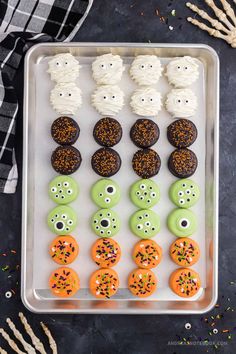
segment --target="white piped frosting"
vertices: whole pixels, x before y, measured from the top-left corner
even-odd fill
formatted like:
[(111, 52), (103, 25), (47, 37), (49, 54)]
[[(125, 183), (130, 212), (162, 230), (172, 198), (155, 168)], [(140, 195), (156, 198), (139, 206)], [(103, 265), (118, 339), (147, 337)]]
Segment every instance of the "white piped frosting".
[(92, 67), (93, 77), (97, 84), (100, 85), (113, 85), (118, 83), (121, 79), (123, 72), (125, 69), (123, 65), (123, 61), (119, 55), (114, 55), (110, 53), (111, 54), (105, 54), (97, 57), (95, 61), (92, 63)]
[(53, 108), (57, 113), (62, 114), (74, 115), (79, 107), (81, 106), (82, 102), (81, 94), (81, 90), (77, 87), (75, 83), (59, 83), (51, 90), (50, 97), (50, 101), (52, 105)]
[(51, 80), (52, 80), (58, 83), (64, 83), (75, 82), (77, 78), (79, 75), (79, 71), (81, 67), (79, 64), (78, 60), (75, 59), (74, 56), (69, 53), (62, 53), (64, 54), (59, 54), (54, 56), (49, 62), (48, 65), (49, 67), (47, 71), (51, 76)]
[(157, 116), (157, 115), (161, 109), (162, 106), (161, 95), (157, 90), (151, 87), (144, 87), (135, 90), (131, 98), (130, 105), (132, 109), (132, 111), (138, 115), (143, 116)]
[(139, 85), (144, 85), (144, 86), (148, 85), (152, 85), (156, 84), (159, 80), (162, 74), (163, 69), (161, 65), (161, 63), (158, 57), (154, 55), (138, 55), (134, 60), (131, 65), (130, 71), (130, 75), (133, 80)]
[(199, 75), (199, 66), (198, 62), (199, 61), (194, 58), (187, 56), (181, 58), (177, 58), (171, 61), (170, 62), (167, 66), (166, 75), (170, 84), (174, 85), (177, 88), (183, 88), (187, 87), (191, 85), (198, 79)]
[(178, 118), (187, 118), (193, 116), (196, 112), (198, 105), (197, 98), (193, 91), (189, 89), (172, 89), (167, 96), (166, 104), (166, 108), (167, 110), (173, 117)]
[(124, 94), (122, 90), (117, 86), (115, 85), (102, 85), (97, 88), (92, 95), (92, 104), (95, 108), (100, 114), (105, 115), (112, 116), (116, 114), (121, 110), (124, 105)]

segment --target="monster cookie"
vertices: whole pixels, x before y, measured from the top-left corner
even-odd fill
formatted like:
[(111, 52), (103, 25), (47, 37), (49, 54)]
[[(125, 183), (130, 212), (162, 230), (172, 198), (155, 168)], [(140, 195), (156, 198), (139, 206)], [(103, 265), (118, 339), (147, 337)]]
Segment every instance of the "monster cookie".
[(50, 197), (55, 203), (60, 204), (68, 204), (75, 200), (77, 198), (79, 191), (78, 185), (74, 179), (68, 176), (57, 176), (50, 182), (49, 187), (49, 195)]
[(155, 182), (153, 180), (149, 179), (142, 179), (137, 181), (131, 186), (130, 191), (130, 196), (131, 200), (138, 208), (143, 209), (147, 209), (152, 207), (157, 204), (160, 198), (160, 192), (159, 188)]
[(151, 240), (142, 240), (137, 243), (136, 244), (133, 250), (133, 259), (139, 268), (149, 269), (157, 267), (157, 266), (160, 262), (162, 258), (162, 249), (155, 241)]
[(76, 121), (69, 117), (63, 116), (58, 118), (53, 122), (53, 123), (51, 127), (51, 133), (52, 137), (57, 144), (62, 145), (71, 145), (75, 143), (78, 138), (80, 133), (80, 129)]
[(170, 255), (173, 261), (178, 265), (184, 267), (188, 267), (193, 265), (199, 260), (200, 254), (200, 250), (198, 244), (193, 240), (189, 238), (179, 238), (175, 241), (174, 241), (170, 247)]
[(126, 69), (123, 65), (123, 61), (119, 55), (114, 55), (110, 53), (109, 54), (105, 54), (97, 57), (96, 59), (92, 64), (92, 69), (93, 77), (97, 84), (100, 85), (113, 85), (118, 83), (121, 79), (123, 72)]
[(185, 209), (174, 209), (169, 215), (167, 220), (167, 224), (169, 229), (175, 236), (180, 237), (186, 237), (190, 236), (197, 231), (197, 219), (195, 215), (191, 210)]
[(117, 273), (112, 269), (106, 268), (108, 269), (100, 269), (94, 272), (91, 277), (90, 280), (89, 284), (91, 293), (96, 297), (99, 298), (109, 299), (111, 297), (117, 292), (119, 285), (119, 278)]
[(97, 236), (106, 238), (107, 237), (112, 237), (119, 232), (120, 228), (120, 220), (116, 212), (110, 209), (100, 209), (93, 215), (91, 221), (91, 225), (93, 230)]
[(71, 263), (75, 260), (78, 255), (79, 251), (79, 247), (75, 239), (71, 236), (67, 235), (68, 236), (59, 236), (54, 239), (50, 245), (49, 249), (49, 253), (52, 259), (57, 263), (62, 265), (66, 265)]
[(116, 241), (110, 238), (104, 238), (96, 241), (92, 247), (91, 252), (93, 261), (100, 267), (103, 268), (108, 268), (112, 267), (118, 263), (120, 259), (121, 255), (121, 251), (120, 247)]
[(197, 129), (194, 123), (191, 121), (187, 119), (179, 119), (168, 126), (167, 131), (167, 136), (169, 141), (174, 147), (179, 148), (185, 148), (190, 146), (194, 143), (196, 139), (198, 134)]
[(101, 145), (107, 147), (111, 147), (117, 144), (118, 144), (122, 137), (122, 128), (119, 122), (113, 118), (106, 117), (101, 119), (96, 123), (96, 124), (93, 131), (93, 135), (96, 142)]
[(92, 187), (91, 191), (91, 195), (92, 199), (96, 205), (102, 208), (111, 208), (115, 206), (119, 202), (121, 194), (119, 185), (114, 181), (110, 179), (101, 179), (95, 183)]
[(153, 150), (148, 148), (148, 149), (139, 150), (135, 153), (133, 157), (132, 162), (133, 169), (136, 174), (142, 178), (147, 179), (152, 177), (158, 174), (159, 171), (161, 166), (161, 161), (159, 156), (157, 152)]
[(161, 65), (161, 63), (158, 57), (154, 55), (138, 55), (134, 60), (131, 65), (130, 70), (130, 75), (131, 77), (138, 85), (145, 86), (155, 85), (159, 80), (162, 74), (163, 69)]
[(201, 286), (201, 283), (200, 278), (198, 273), (189, 268), (181, 268), (176, 270), (172, 273), (170, 277), (169, 282), (170, 287), (174, 293), (181, 297), (188, 298), (193, 296), (196, 295), (199, 290)]
[(115, 115), (123, 108), (124, 104), (124, 94), (123, 92), (118, 86), (114, 85), (103, 85), (98, 87), (97, 87), (93, 94), (92, 95), (92, 104), (97, 111), (102, 115), (113, 116)]
[(176, 58), (170, 61), (170, 62), (167, 66), (166, 75), (170, 84), (174, 85), (177, 88), (183, 88), (187, 87), (191, 85), (198, 79), (199, 75), (199, 67), (198, 60), (194, 58), (187, 56), (185, 56), (181, 58)]
[(77, 224), (77, 216), (75, 212), (71, 207), (62, 205), (64, 206), (59, 206), (50, 211), (47, 218), (47, 222), (50, 229), (54, 234), (63, 235), (67, 235), (71, 233), (75, 228)]
[(55, 55), (49, 62), (48, 65), (49, 67), (47, 71), (51, 76), (51, 80), (52, 80), (58, 83), (68, 83), (75, 82), (77, 78), (79, 75), (79, 71), (81, 67), (79, 64), (78, 60), (75, 59), (74, 56), (69, 53), (61, 53), (63, 54), (59, 54)]
[(162, 106), (162, 98), (160, 92), (159, 92), (155, 89), (151, 87), (141, 87), (143, 88), (136, 89), (131, 97), (130, 105), (131, 107), (133, 112), (138, 115), (146, 117), (152, 117), (157, 116)]
[(132, 294), (136, 296), (144, 298), (149, 296), (153, 294), (156, 289), (157, 285), (157, 279), (155, 275), (151, 270), (147, 269), (136, 269), (130, 273), (128, 280), (128, 287)]
[(49, 286), (52, 293), (54, 295), (58, 297), (62, 297), (64, 298), (72, 296), (79, 290), (80, 286), (80, 281), (78, 276), (76, 272), (72, 269), (68, 267), (61, 267), (52, 272), (52, 273), (49, 279)]
[(181, 149), (177, 149), (172, 152), (169, 158), (168, 163), (168, 167), (171, 173), (175, 176), (179, 178), (186, 178), (192, 176), (196, 170), (198, 165), (198, 160), (195, 154), (192, 150), (185, 148)]
[(60, 174), (67, 175), (74, 173), (80, 166), (82, 160), (80, 152), (75, 147), (71, 146), (60, 146), (56, 148), (52, 154), (51, 158), (51, 162), (52, 166), (56, 172)]
[(160, 230), (160, 218), (154, 211), (150, 210), (146, 209), (148, 210), (139, 210), (132, 215), (129, 222), (131, 230), (135, 235), (143, 239), (148, 239), (154, 237)]
[(189, 208), (196, 204), (199, 199), (200, 195), (200, 191), (198, 185), (193, 181), (189, 179), (182, 179), (177, 181), (172, 184), (169, 191), (169, 195), (171, 200), (177, 207), (182, 208)]
[(50, 102), (53, 108), (58, 114), (69, 115), (74, 115), (78, 109), (79, 108), (81, 107), (82, 103), (81, 90), (77, 87), (75, 83), (59, 83), (51, 90), (50, 97)]
[(160, 133), (158, 125), (153, 121), (149, 119), (138, 119), (131, 128), (130, 133), (131, 140), (132, 140), (134, 144), (140, 148), (147, 148), (152, 146), (158, 141)]
[(114, 150), (110, 148), (101, 148), (94, 153), (91, 160), (92, 167), (95, 172), (99, 175), (103, 177), (110, 177), (116, 174), (119, 170), (121, 166), (121, 159), (118, 153)]
[(187, 118), (195, 115), (198, 105), (197, 98), (193, 91), (189, 89), (173, 89), (167, 94), (166, 107), (167, 111), (175, 118)]

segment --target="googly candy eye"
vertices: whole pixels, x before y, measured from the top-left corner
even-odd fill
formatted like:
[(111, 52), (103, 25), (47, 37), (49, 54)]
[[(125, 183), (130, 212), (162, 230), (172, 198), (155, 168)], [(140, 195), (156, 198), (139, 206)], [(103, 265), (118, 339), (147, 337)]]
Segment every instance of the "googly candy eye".
[(182, 197), (184, 194), (184, 192), (183, 191), (179, 191), (178, 194), (178, 196)]
[(191, 324), (190, 323), (186, 323), (185, 325), (185, 329), (190, 330), (191, 328)]
[(142, 230), (143, 228), (143, 224), (138, 224), (137, 227), (138, 230)]
[(11, 291), (7, 291), (5, 294), (5, 297), (8, 299), (12, 297), (12, 292)]
[(59, 198), (59, 195), (57, 194), (56, 193), (55, 198)]
[(179, 204), (184, 205), (185, 204), (185, 200), (184, 199), (180, 199), (179, 202)]
[(185, 194), (190, 195), (191, 194), (191, 190), (189, 189), (188, 188), (185, 192)]
[(67, 192), (68, 195), (70, 195), (74, 192), (73, 191), (72, 189), (68, 189)]
[(105, 201), (108, 205), (110, 202), (110, 198), (105, 198)]
[(157, 193), (154, 192), (150, 193), (150, 196), (153, 198), (157, 197), (156, 196), (156, 194)]
[(145, 226), (150, 227), (151, 224), (148, 220), (146, 223), (145, 221)]
[(141, 192), (140, 194), (140, 191), (137, 191), (136, 194), (138, 196), (140, 196)]
[(107, 194), (114, 195), (116, 193), (116, 189), (115, 186), (111, 185), (108, 185), (106, 188), (106, 190)]
[(63, 219), (67, 219), (67, 215), (66, 214), (62, 214), (61, 217)]
[(69, 187), (69, 184), (66, 180), (63, 184), (63, 185), (65, 188)]
[(68, 219), (67, 224), (71, 226), (72, 224), (73, 226), (73, 220), (69, 220)]
[(52, 187), (51, 190), (52, 193), (56, 193), (57, 192), (57, 188), (56, 187)]
[(180, 220), (179, 223), (180, 228), (188, 228), (190, 225), (190, 223), (188, 219), (183, 218), (183, 219)]

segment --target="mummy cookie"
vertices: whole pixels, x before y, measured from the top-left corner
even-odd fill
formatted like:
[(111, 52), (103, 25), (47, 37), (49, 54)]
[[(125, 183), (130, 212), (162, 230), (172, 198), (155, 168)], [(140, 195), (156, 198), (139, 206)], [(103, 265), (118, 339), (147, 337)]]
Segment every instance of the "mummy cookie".
[(192, 116), (195, 115), (198, 105), (197, 98), (193, 91), (189, 89), (172, 89), (167, 96), (166, 104), (166, 108), (169, 113), (174, 117), (172, 118), (187, 118)]
[(49, 61), (48, 65), (49, 67), (47, 71), (51, 76), (51, 80), (55, 81), (57, 83), (68, 83), (75, 82), (77, 78), (79, 75), (79, 71), (81, 67), (79, 64), (78, 60), (76, 60), (74, 56), (69, 53), (63, 53), (61, 54), (56, 55)]
[(50, 197), (55, 203), (60, 204), (68, 204), (75, 200), (77, 198), (79, 191), (78, 186), (75, 180), (72, 178), (68, 176), (57, 176), (50, 182), (49, 189), (49, 195)]
[(97, 111), (101, 114), (104, 115), (113, 116), (117, 114), (122, 108), (124, 105), (124, 94), (120, 88), (118, 86), (114, 85), (102, 85), (96, 89), (92, 95), (92, 104)]
[(134, 113), (140, 116), (151, 117), (157, 116), (162, 107), (161, 96), (160, 91), (159, 93), (156, 89), (149, 87), (145, 87), (135, 90), (131, 98), (130, 105)]
[(48, 215), (47, 222), (50, 229), (54, 234), (63, 235), (67, 235), (71, 233), (75, 228), (77, 224), (77, 216), (75, 212), (72, 208), (68, 206), (63, 205), (57, 207), (50, 211)]
[(119, 55), (114, 55), (110, 53), (109, 54), (105, 54), (97, 57), (96, 59), (92, 64), (92, 69), (93, 77), (97, 84), (100, 85), (113, 85), (118, 83), (121, 79), (123, 72), (125, 69), (123, 65), (123, 61)]
[(148, 239), (154, 237), (160, 230), (160, 218), (154, 211), (150, 210), (146, 209), (148, 210), (139, 210), (132, 215), (130, 219), (130, 227), (132, 232), (137, 236), (143, 239)]
[(53, 108), (57, 113), (62, 114), (74, 115), (78, 109), (79, 108), (81, 107), (82, 101), (81, 94), (81, 90), (77, 87), (75, 83), (59, 83), (51, 90), (50, 97), (50, 102)]
[(130, 75), (133, 80), (139, 85), (143, 86), (148, 85), (152, 85), (156, 84), (159, 80), (162, 74), (163, 69), (161, 65), (161, 63), (157, 56), (153, 55), (138, 55), (134, 60), (131, 65), (130, 71)]
[(177, 58), (171, 61), (170, 62), (167, 66), (166, 76), (167, 76), (169, 83), (173, 85), (177, 88), (184, 88), (189, 86), (193, 84), (198, 79), (199, 75), (199, 68), (198, 61), (194, 58), (187, 56), (186, 56), (182, 58)]
[(172, 184), (169, 191), (169, 195), (171, 200), (177, 207), (182, 208), (189, 208), (196, 204), (199, 199), (200, 195), (200, 191), (198, 185), (193, 181), (189, 179), (182, 179), (177, 181)]
[(115, 206), (119, 202), (121, 194), (119, 185), (114, 181), (110, 179), (101, 179), (95, 183), (92, 187), (91, 191), (91, 195), (92, 199), (96, 205), (102, 208), (111, 208)]
[(118, 216), (117, 213), (110, 209), (99, 209), (92, 217), (91, 224), (92, 222), (92, 228), (96, 235), (100, 237), (112, 237), (119, 232), (120, 226), (120, 221)]
[(174, 209), (169, 215), (167, 220), (167, 224), (168, 228), (175, 236), (180, 237), (187, 237), (192, 235), (197, 229), (197, 219), (195, 215), (191, 210), (185, 209)]
[(157, 204), (160, 198), (160, 191), (158, 186), (153, 180), (149, 179), (142, 179), (137, 181), (131, 186), (130, 191), (130, 196), (131, 200), (135, 205), (136, 206), (141, 209), (147, 209), (152, 207)]

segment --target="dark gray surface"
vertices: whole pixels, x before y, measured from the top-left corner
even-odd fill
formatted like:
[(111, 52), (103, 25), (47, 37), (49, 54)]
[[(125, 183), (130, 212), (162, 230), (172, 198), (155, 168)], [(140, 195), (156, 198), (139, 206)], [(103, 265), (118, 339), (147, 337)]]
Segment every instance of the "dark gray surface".
[[(153, 42), (165, 42), (202, 43), (211, 45), (219, 54), (221, 62), (221, 106), (220, 129), (220, 246), (219, 273), (219, 306), (203, 317), (208, 319), (208, 323), (199, 316), (96, 316), (89, 315), (63, 316), (34, 315), (28, 312), (21, 303), (19, 287), (15, 284), (20, 281), (20, 274), (16, 267), (20, 262), (21, 212), (21, 182), (15, 195), (0, 195), (0, 207), (1, 213), (0, 220), (1, 238), (0, 259), (1, 267), (9, 265), (9, 270), (0, 271), (0, 326), (6, 327), (4, 321), (7, 316), (11, 316), (20, 327), (16, 314), (21, 310), (26, 314), (33, 327), (37, 329), (40, 320), (44, 320), (49, 326), (56, 338), (59, 346), (59, 353), (82, 354), (92, 353), (97, 354), (103, 353), (142, 354), (171, 353), (184, 353), (190, 350), (194, 353), (206, 352), (235, 353), (236, 349), (235, 334), (235, 314), (232, 310), (236, 303), (236, 277), (235, 272), (236, 262), (235, 258), (236, 250), (235, 234), (236, 222), (236, 204), (234, 200), (236, 195), (236, 186), (235, 182), (236, 166), (236, 51), (222, 41), (213, 38), (187, 23), (185, 17), (191, 13), (184, 5), (185, 1), (151, 0), (95, 0), (95, 3), (85, 23), (76, 37), (76, 41)], [(169, 346), (167, 341), (174, 341), (184, 338), (193, 341), (207, 339), (211, 341), (224, 341), (225, 345), (216, 348), (212, 346)], [(17, 154), (20, 167), (22, 145), (21, 122), (18, 121)], [(161, 23), (155, 12), (157, 8), (169, 19), (169, 25), (173, 26), (174, 30), (170, 31), (167, 24)], [(17, 293), (9, 299), (5, 299), (5, 292), (12, 289)], [(208, 334), (213, 328), (217, 328), (220, 332), (215, 335)], [(184, 326), (186, 322), (190, 322), (192, 326), (191, 330), (186, 330)], [(224, 329), (229, 329), (232, 339), (228, 338), (229, 333), (221, 333)], [(10, 351), (0, 337), (0, 345)], [(176, 17), (170, 15), (171, 9), (176, 9)], [(218, 314), (222, 314), (223, 318), (214, 318)], [(17, 254), (11, 253), (11, 249), (16, 250)], [(201, 5), (204, 1), (195, 1)], [(235, 280), (235, 284), (229, 283)], [(39, 330), (39, 336), (43, 338)], [(23, 90), (20, 86), (19, 92)]]

